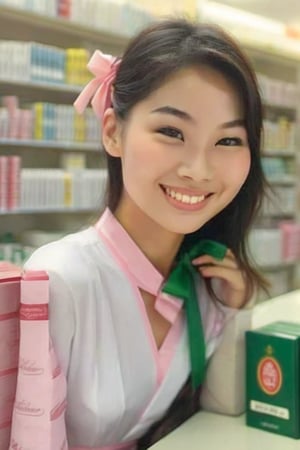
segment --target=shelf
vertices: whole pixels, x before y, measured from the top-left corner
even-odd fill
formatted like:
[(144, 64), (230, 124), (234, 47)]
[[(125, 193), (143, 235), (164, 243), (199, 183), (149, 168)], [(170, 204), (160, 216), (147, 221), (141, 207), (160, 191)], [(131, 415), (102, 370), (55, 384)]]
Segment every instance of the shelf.
[(296, 152), (293, 150), (278, 149), (270, 150), (265, 149), (265, 150), (262, 151), (262, 156), (267, 156), (274, 157), (278, 156), (279, 157), (285, 157), (289, 158), (292, 157), (296, 157)]
[(266, 221), (267, 220), (271, 221), (275, 223), (285, 220), (294, 220), (295, 218), (295, 212), (285, 213), (281, 213), (279, 212), (278, 214), (274, 213), (262, 213), (260, 217), (260, 224), (262, 220)]
[[(87, 43), (93, 44), (96, 49), (101, 46), (103, 50), (109, 49), (113, 49), (118, 53), (125, 46), (129, 39), (129, 36), (114, 32), (105, 29), (105, 23), (103, 23), (103, 30), (70, 21), (66, 19), (55, 17), (50, 17), (29, 11), (17, 8), (1, 5), (0, 8), (1, 39), (12, 39), (37, 41), (45, 44), (69, 47), (73, 47), (83, 45)], [(98, 21), (101, 25), (101, 16)]]
[(33, 89), (39, 89), (44, 91), (46, 90), (58, 92), (69, 92), (77, 95), (82, 91), (82, 86), (78, 86), (66, 84), (53, 83), (41, 82), (27, 81), (19, 80), (5, 79), (0, 77), (0, 86), (5, 84), (6, 91), (9, 86)]
[(267, 180), (270, 184), (275, 185), (292, 185), (292, 186), (296, 184), (297, 180), (295, 176), (282, 176), (277, 178), (273, 177), (267, 178)]
[(279, 271), (285, 269), (291, 269), (295, 267), (295, 265), (299, 264), (300, 262), (300, 261), (293, 261), (289, 262), (284, 262), (272, 264), (260, 265), (259, 268), (264, 271), (268, 272), (273, 271)]
[(4, 139), (0, 139), (0, 150), (2, 146), (3, 147), (26, 148), (31, 148), (37, 149), (41, 148), (48, 149), (54, 149), (66, 151), (72, 151), (95, 152), (100, 152), (101, 149), (100, 144), (100, 137), (99, 139), (99, 143), (86, 143), (74, 142), (68, 141), (64, 142), (40, 140), (26, 140)]
[(66, 207), (64, 208), (51, 208), (39, 209), (35, 208), (29, 209), (23, 209), (25, 210), (20, 209), (5, 211), (0, 211), (0, 216), (21, 215), (42, 214), (51, 214), (55, 213), (59, 214), (78, 213), (90, 213), (96, 211), (97, 208), (70, 208)]
[(263, 100), (263, 105), (266, 110), (274, 112), (274, 110), (279, 111), (277, 112), (281, 114), (284, 113), (288, 115), (294, 117), (297, 113), (297, 107), (295, 106), (287, 106), (285, 105), (272, 103), (265, 100)]
[(82, 90), (82, 86), (77, 86), (65, 84), (41, 82), (24, 81), (20, 80), (5, 79), (0, 77), (0, 95), (16, 95), (22, 98), (22, 102), (35, 102), (48, 101), (54, 103), (69, 104), (73, 103), (76, 98)]

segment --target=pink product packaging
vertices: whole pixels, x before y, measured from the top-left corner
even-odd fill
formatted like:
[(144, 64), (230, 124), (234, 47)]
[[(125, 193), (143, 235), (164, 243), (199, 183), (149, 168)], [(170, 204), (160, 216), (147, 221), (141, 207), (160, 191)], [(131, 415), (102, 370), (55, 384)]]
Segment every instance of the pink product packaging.
[(33, 137), (33, 121), (34, 123), (33, 111), (30, 109), (24, 109), (20, 110), (20, 120), (18, 132), (18, 139), (25, 140), (31, 140)]
[(48, 275), (44, 272), (26, 272), (21, 279), (20, 334), (19, 368), (18, 372), (16, 396), (13, 413), (11, 436), (9, 450), (68, 450), (66, 435), (64, 416), (66, 404), (66, 380), (59, 366), (50, 341), (48, 317)]
[(18, 108), (11, 111), (8, 110), (9, 116), (9, 121), (8, 138), (13, 139), (18, 139), (20, 125), (21, 115), (21, 110)]
[(63, 18), (68, 19), (70, 18), (71, 14), (72, 3), (71, 0), (58, 0), (58, 4), (57, 8), (58, 12), (58, 16)]
[(11, 95), (7, 95), (9, 96), (3, 96), (2, 99), (2, 104), (8, 109), (9, 113), (13, 113), (15, 110), (19, 108), (19, 100), (17, 96)]
[(6, 211), (8, 206), (7, 204), (8, 188), (8, 177), (7, 179), (8, 169), (9, 157), (5, 156), (0, 156), (0, 211)]
[(21, 161), (21, 157), (17, 156), (9, 156), (8, 173), (8, 181), (7, 204), (7, 208), (10, 210), (16, 209), (19, 207), (20, 193), (20, 181)]
[(282, 255), (284, 261), (289, 262), (296, 261), (300, 259), (300, 224), (295, 222), (289, 221), (283, 221), (279, 223), (279, 227), (281, 231), (282, 235)]
[(9, 129), (8, 122), (8, 112), (6, 107), (0, 107), (0, 138), (3, 139), (7, 138), (8, 134), (8, 127)]
[(17, 267), (9, 263), (0, 262), (0, 267), (0, 450), (7, 450), (9, 446), (12, 415), (16, 389), (19, 346), (19, 321), (18, 316), (20, 293), (20, 288), (21, 270)]
[(0, 156), (0, 211), (3, 211), (15, 209), (19, 207), (20, 199), (20, 185), (21, 157), (17, 156)]

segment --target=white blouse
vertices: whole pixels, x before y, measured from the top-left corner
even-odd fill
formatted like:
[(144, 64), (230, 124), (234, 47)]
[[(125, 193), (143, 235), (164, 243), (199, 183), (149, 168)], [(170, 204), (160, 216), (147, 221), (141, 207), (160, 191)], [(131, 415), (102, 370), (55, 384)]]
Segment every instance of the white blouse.
[[(150, 426), (162, 417), (186, 381), (190, 371), (188, 344), (185, 318), (181, 300), (161, 292), (164, 279), (132, 240), (110, 211), (106, 209), (95, 226), (71, 235), (42, 247), (33, 254), (25, 265), (26, 270), (47, 270), (50, 280), (50, 332), (56, 353), (67, 378), (67, 408), (66, 419), (69, 447), (113, 448), (117, 444), (128, 442), (130, 449), (135, 447), (134, 442), (145, 433)], [(197, 289), (206, 343), (206, 358), (210, 357), (216, 347), (225, 321), (232, 313), (232, 309), (217, 305), (209, 298), (202, 279), (198, 276)], [(172, 325), (161, 347), (157, 348), (141, 294), (140, 288), (156, 296), (155, 307)]]

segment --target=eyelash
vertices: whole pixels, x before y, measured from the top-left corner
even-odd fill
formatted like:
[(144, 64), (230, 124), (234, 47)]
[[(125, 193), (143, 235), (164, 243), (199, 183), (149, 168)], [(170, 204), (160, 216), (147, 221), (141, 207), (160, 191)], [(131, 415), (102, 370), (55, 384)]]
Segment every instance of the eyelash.
[(184, 137), (182, 132), (176, 128), (172, 127), (163, 127), (156, 131), (159, 133), (171, 138), (178, 139), (179, 139), (184, 142)]
[[(168, 137), (175, 139), (179, 139), (184, 142), (184, 137), (182, 132), (176, 128), (172, 127), (163, 127), (158, 130), (158, 133), (162, 134)], [(241, 138), (235, 137), (227, 137), (219, 140), (216, 144), (217, 145), (230, 146), (242, 146), (243, 142)], [(229, 141), (230, 143), (227, 142)]]
[[(233, 146), (242, 146), (243, 144), (243, 142), (241, 138), (235, 137), (227, 137), (219, 140), (216, 145)], [(230, 144), (226, 143), (223, 142), (228, 141), (230, 141), (231, 142)], [(233, 142), (235, 143), (232, 144), (232, 143)]]

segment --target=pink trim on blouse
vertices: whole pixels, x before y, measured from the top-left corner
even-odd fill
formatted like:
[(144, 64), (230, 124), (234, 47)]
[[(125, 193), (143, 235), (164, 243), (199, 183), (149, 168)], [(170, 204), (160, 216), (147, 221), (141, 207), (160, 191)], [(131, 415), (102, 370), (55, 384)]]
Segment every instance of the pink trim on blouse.
[[(116, 260), (120, 265), (126, 274), (134, 289), (151, 347), (157, 370), (157, 386), (158, 388), (167, 373), (183, 330), (182, 314), (180, 314), (183, 305), (182, 300), (161, 292), (161, 288), (164, 280), (162, 276), (142, 252), (108, 208), (107, 208), (95, 226), (96, 230), (105, 241)], [(167, 320), (172, 324), (168, 333), (160, 348), (158, 350), (140, 290), (142, 289), (156, 296), (155, 305), (155, 309)]]
[(142, 289), (156, 296), (163, 282), (163, 277), (146, 257), (108, 208), (104, 212), (95, 226), (98, 232), (107, 239), (105, 240), (110, 243), (110, 247), (114, 249), (114, 252), (118, 259), (124, 263), (135, 279), (138, 286)]

